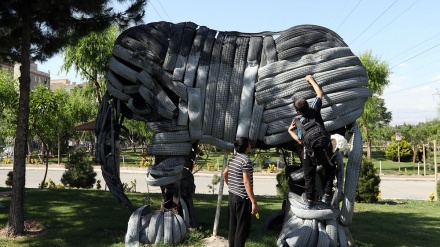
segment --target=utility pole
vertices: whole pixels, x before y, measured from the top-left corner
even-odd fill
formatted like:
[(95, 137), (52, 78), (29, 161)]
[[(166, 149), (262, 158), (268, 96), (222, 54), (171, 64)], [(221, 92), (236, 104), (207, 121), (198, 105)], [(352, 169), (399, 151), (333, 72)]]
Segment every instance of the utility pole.
[(435, 177), (434, 181), (435, 181), (434, 187), (435, 191), (434, 194), (435, 201), (438, 201), (437, 188), (437, 147), (436, 140), (434, 140), (433, 149), (434, 147), (434, 179)]
[(440, 97), (440, 90), (439, 89), (435, 89), (438, 90), (436, 92), (432, 94), (433, 96), (434, 101), (435, 99), (435, 97), (436, 95)]

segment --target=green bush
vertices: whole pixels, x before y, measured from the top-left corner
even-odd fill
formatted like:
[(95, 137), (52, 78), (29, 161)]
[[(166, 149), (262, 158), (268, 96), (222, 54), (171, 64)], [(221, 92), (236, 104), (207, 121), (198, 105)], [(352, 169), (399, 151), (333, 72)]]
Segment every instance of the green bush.
[(437, 181), (436, 187), (437, 197), (438, 201), (440, 198), (440, 181)]
[(281, 169), (281, 172), (278, 173), (276, 177), (278, 183), (276, 186), (277, 196), (284, 199), (285, 198), (286, 198), (289, 191), (290, 191), (289, 188), (286, 177), (286, 173), (285, 169)]
[(66, 171), (62, 174), (61, 182), (68, 187), (83, 188), (92, 188), (96, 180), (95, 178), (97, 174), (93, 169), (92, 162), (87, 159), (87, 152), (83, 149), (79, 148), (75, 148), (70, 155), (69, 161), (65, 164)]
[(379, 192), (380, 177), (376, 173), (376, 169), (371, 161), (364, 157), (363, 157), (361, 169), (358, 184), (356, 191), (356, 202), (374, 203), (378, 202), (378, 198), (380, 191)]
[[(413, 157), (413, 151), (411, 145), (406, 141), (401, 139), (400, 144), (400, 161), (405, 162), (411, 161)], [(387, 147), (386, 150), (385, 154), (387, 158), (393, 161), (398, 161), (398, 147), (399, 145), (397, 141), (393, 141), (392, 144)]]
[(6, 186), (11, 187), (12, 187), (13, 179), (13, 171), (9, 171), (7, 175), (7, 178), (5, 182)]

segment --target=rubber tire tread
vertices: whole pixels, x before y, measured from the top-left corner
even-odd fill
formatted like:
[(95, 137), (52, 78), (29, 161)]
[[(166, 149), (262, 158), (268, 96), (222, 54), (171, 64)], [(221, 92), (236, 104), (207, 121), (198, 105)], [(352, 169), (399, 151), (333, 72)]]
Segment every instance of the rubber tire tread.
[(180, 23), (175, 25), (174, 26), (174, 31), (172, 35), (170, 36), (168, 44), (168, 48), (164, 61), (163, 65), (163, 69), (169, 72), (173, 72), (176, 65), (177, 59), (183, 36), (183, 33), (184, 23)]
[(277, 62), (273, 63), (261, 68), (258, 72), (259, 81), (261, 80), (272, 77), (278, 74), (297, 68), (313, 64), (316, 64), (343, 57), (354, 56), (353, 52), (347, 47), (335, 47), (327, 49), (303, 56), (296, 60), (281, 60)]
[(315, 43), (325, 41), (326, 39), (325, 35), (321, 32), (313, 31), (311, 31), (304, 34), (290, 39), (286, 41), (281, 43), (277, 43), (276, 47), (278, 53), (284, 51), (293, 47), (303, 46), (307, 46)]
[(170, 143), (189, 142), (190, 140), (190, 135), (188, 130), (182, 130), (182, 131), (158, 133), (154, 134), (152, 142), (154, 144), (158, 144), (162, 143), (163, 144)]
[(188, 130), (189, 129), (185, 126), (181, 126), (177, 125), (177, 123), (175, 119), (171, 119), (173, 120), (163, 120), (155, 122), (154, 121), (150, 121), (146, 122), (146, 127), (147, 125), (148, 129), (155, 133), (164, 132), (170, 132), (177, 131)]
[(352, 222), (352, 217), (354, 212), (354, 206), (356, 191), (356, 189), (358, 182), (362, 160), (362, 136), (358, 126), (356, 122), (354, 122), (353, 129), (353, 136), (351, 142), (351, 148), (348, 159), (346, 167), (346, 176), (344, 188), (344, 193), (345, 197), (342, 204), (340, 222), (346, 226), (350, 226)]
[(234, 147), (233, 143), (225, 141), (226, 140), (221, 139), (208, 135), (203, 135), (201, 139), (199, 140), (199, 144), (206, 144), (213, 145), (222, 149), (226, 151), (233, 151)]
[(188, 108), (189, 124), (189, 128), (190, 140), (193, 142), (200, 139), (203, 134), (202, 105), (201, 88), (188, 88)]
[(202, 121), (204, 121), (205, 104), (208, 79), (210, 67), (209, 67), (212, 56), (213, 49), (215, 40), (215, 36), (218, 32), (214, 30), (209, 30), (206, 38), (204, 44), (200, 57), (199, 64), (197, 71), (197, 75), (195, 84), (195, 88), (196, 87), (201, 89), (201, 96), (202, 102), (201, 107)]
[(234, 66), (232, 72), (231, 78), (230, 78), (229, 93), (227, 100), (225, 119), (224, 136), (223, 140), (230, 142), (234, 142), (236, 138), (237, 129), (240, 106), (240, 101), (242, 92), (244, 72), (246, 67), (246, 57), (248, 52), (249, 42), (249, 37), (237, 37), (236, 48), (234, 63)]
[(278, 211), (273, 214), (267, 219), (266, 220), (263, 226), (263, 230), (265, 231), (270, 230), (275, 230), (274, 224), (281, 222), (281, 225), (284, 219), (285, 213), (283, 210), (279, 210), (281, 211)]
[(182, 174), (181, 173), (177, 173), (177, 174), (170, 176), (154, 178), (148, 174), (146, 176), (146, 183), (151, 186), (163, 186), (168, 185), (180, 180), (182, 178)]
[(217, 120), (213, 122), (212, 133), (213, 136), (219, 138), (224, 138), (224, 131), (226, 110), (228, 102), (228, 97), (230, 82), (231, 75), (234, 67), (234, 61), (237, 36), (227, 36), (223, 45), (222, 56), (219, 73), (216, 92), (214, 114), (214, 118)]
[(205, 105), (203, 125), (203, 131), (204, 135), (211, 135), (213, 126), (214, 111), (215, 105), (217, 84), (219, 73), (221, 61), (221, 55), (222, 51), (223, 43), (225, 37), (224, 33), (220, 32), (217, 37), (213, 48), (211, 61), (210, 62), (210, 66), (208, 80), (206, 88), (205, 99)]
[(166, 173), (172, 172), (173, 175), (182, 172), (184, 164), (185, 164), (185, 159), (182, 157), (172, 157), (164, 160), (159, 163), (152, 166), (149, 166), (147, 170), (148, 172), (154, 175), (161, 176), (166, 176), (165, 172)]
[(192, 147), (192, 144), (188, 142), (184, 142), (186, 143), (181, 143), (161, 144), (151, 144), (147, 146), (147, 152), (152, 155), (189, 155), (191, 151)]

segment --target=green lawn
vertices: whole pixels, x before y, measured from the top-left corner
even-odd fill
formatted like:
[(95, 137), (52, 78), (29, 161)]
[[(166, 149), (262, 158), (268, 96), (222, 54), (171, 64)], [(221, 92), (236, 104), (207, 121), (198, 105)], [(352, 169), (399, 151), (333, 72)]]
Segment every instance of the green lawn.
[[(372, 161), (376, 168), (378, 173), (380, 172), (380, 167), (382, 167), (382, 173), (388, 175), (424, 175), (424, 172), (426, 172), (426, 175), (434, 175), (434, 165), (433, 152), (429, 152), (425, 170), (422, 162), (419, 167), (418, 164), (411, 161), (409, 162), (396, 162), (389, 160), (385, 157), (385, 152), (380, 150), (373, 150), (372, 153)], [(440, 162), (440, 153), (437, 153), (437, 163)], [(398, 170), (400, 166), (400, 171)], [(363, 153), (366, 154), (366, 152)]]
[[(12, 239), (0, 237), (0, 246), (113, 246), (124, 246), (124, 237), (130, 212), (119, 204), (109, 192), (93, 190), (49, 190), (27, 189), (25, 199), (25, 221), (40, 223), (44, 228), (43, 233), (29, 235)], [(405, 201), (387, 201), (376, 204), (356, 204), (351, 232), (358, 246), (439, 246), (438, 234), (440, 230), (440, 204), (423, 201), (403, 200)], [(217, 195), (194, 195), (199, 228), (190, 232), (180, 246), (201, 246), (200, 239), (211, 236), (214, 219)], [(265, 220), (281, 208), (281, 199), (274, 197), (257, 197), (260, 208), (260, 220), (253, 220), (252, 232), (246, 245), (252, 247), (275, 246), (277, 232), (272, 231), (266, 232), (262, 229)], [(218, 235), (227, 237), (227, 221), (226, 216), (227, 202), (224, 196)], [(2, 228), (6, 226), (10, 199), (6, 197), (0, 197), (0, 203), (5, 204), (5, 208), (0, 209), (0, 224)], [(129, 193), (129, 197), (135, 206), (144, 205), (146, 195), (139, 193)], [(152, 193), (153, 208), (159, 209), (160, 195)], [(1, 192), (7, 188), (0, 188)]]

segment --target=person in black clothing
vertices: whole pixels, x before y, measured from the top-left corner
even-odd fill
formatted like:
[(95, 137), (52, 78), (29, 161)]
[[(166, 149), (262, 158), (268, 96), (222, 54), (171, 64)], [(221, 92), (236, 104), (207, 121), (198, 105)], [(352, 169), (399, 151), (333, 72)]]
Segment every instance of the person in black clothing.
[(248, 138), (244, 137), (239, 137), (234, 143), (235, 154), (229, 161), (228, 165), (223, 172), (224, 180), (228, 186), (229, 190), (229, 247), (244, 247), (247, 239), (250, 233), (252, 214), (258, 214), (258, 205), (253, 190), (253, 167), (247, 154), (251, 148), (251, 146)]
[[(303, 145), (301, 160), (304, 169), (305, 187), (305, 193), (303, 194), (303, 198), (307, 206), (310, 208), (313, 204), (315, 193), (315, 177), (317, 164), (323, 165), (325, 169), (325, 180), (326, 180), (324, 192), (322, 199), (322, 202), (329, 203), (333, 188), (333, 181), (335, 177), (335, 166), (330, 160), (333, 154), (333, 149), (331, 144), (330, 135), (325, 131), (324, 124), (320, 111), (321, 111), (322, 104), (323, 92), (311, 75), (307, 75), (305, 78), (307, 82), (311, 84), (317, 96), (316, 97), (310, 106), (305, 99), (297, 99), (294, 104), (295, 109), (299, 115), (292, 122), (288, 129), (288, 131), (294, 140)], [(304, 126), (313, 121), (320, 125), (314, 129), (321, 129), (321, 131), (314, 131), (314, 139), (313, 143), (310, 143), (309, 139), (304, 139), (307, 134)], [(293, 131), (296, 127), (298, 134)]]

